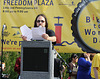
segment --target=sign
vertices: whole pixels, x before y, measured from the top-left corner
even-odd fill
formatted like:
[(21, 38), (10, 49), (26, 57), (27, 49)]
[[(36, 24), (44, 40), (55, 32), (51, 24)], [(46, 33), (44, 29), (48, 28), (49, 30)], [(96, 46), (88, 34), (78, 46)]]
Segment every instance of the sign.
[(0, 26), (1, 24), (0, 30), (2, 30), (3, 25), (5, 25), (7, 26), (4, 31), (3, 50), (6, 51), (21, 51), (21, 40), (22, 42), (21, 36), (20, 27), (24, 25), (26, 25), (30, 28), (32, 28), (34, 25), (34, 21), (36, 17), (38, 14), (42, 14), (46, 15), (48, 21), (49, 29), (54, 30), (57, 38), (57, 45), (56, 43), (55, 48), (58, 52), (69, 53), (75, 53), (94, 52), (100, 52), (100, 36), (99, 38), (100, 32), (100, 4), (100, 0), (60, 0), (3, 0), (1, 1), (0, 2), (0, 6), (1, 10), (0, 15)]

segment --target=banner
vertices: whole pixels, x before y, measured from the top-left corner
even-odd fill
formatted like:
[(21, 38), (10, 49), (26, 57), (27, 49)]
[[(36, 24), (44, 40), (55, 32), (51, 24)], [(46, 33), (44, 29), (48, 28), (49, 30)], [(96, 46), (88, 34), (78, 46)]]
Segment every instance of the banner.
[(1, 8), (0, 16), (1, 22), (0, 20), (1, 25), (0, 29), (2, 32), (2, 28), (5, 24), (6, 26), (6, 27), (4, 31), (4, 39), (0, 41), (4, 42), (3, 43), (3, 50), (6, 51), (21, 51), (21, 41), (22, 43), (20, 28), (21, 26), (26, 25), (30, 28), (31, 28), (34, 26), (34, 22), (37, 15), (39, 14), (43, 14), (47, 17), (49, 28), (50, 29), (51, 29), (56, 32), (55, 33), (57, 38), (57, 45), (56, 43), (55, 48), (58, 52), (67, 53), (75, 53), (94, 52), (100, 52), (100, 36), (99, 38), (100, 32), (100, 0), (1, 0), (0, 4)]

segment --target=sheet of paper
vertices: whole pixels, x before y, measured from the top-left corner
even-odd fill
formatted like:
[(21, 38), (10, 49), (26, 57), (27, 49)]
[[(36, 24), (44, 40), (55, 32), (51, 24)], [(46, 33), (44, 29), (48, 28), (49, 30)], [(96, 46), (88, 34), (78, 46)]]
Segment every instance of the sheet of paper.
[(27, 37), (27, 40), (31, 40), (32, 38), (32, 30), (25, 25), (21, 26), (20, 28), (22, 35)]
[(45, 34), (46, 32), (45, 27), (34, 27), (36, 28), (32, 28), (32, 40), (44, 40), (44, 38), (42, 38), (42, 34)]

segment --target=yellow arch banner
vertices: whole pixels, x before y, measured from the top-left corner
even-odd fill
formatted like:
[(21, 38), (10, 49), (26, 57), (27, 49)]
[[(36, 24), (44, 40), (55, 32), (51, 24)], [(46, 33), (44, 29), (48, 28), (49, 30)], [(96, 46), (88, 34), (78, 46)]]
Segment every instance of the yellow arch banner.
[[(49, 29), (51, 29), (55, 31), (57, 38), (57, 45), (56, 43), (55, 48), (58, 52), (68, 53), (72, 53), (91, 52), (99, 52), (100, 50), (99, 35), (100, 33), (97, 31), (99, 31), (100, 23), (99, 25), (100, 19), (100, 0), (78, 0), (1, 0), (0, 3), (1, 12), (0, 13), (0, 30), (2, 31), (3, 24), (4, 25), (6, 25), (6, 27), (4, 31), (4, 37), (3, 41), (1, 40), (3, 43), (3, 50), (6, 51), (21, 51), (21, 43), (22, 39), (21, 38), (21, 34), (20, 27), (24, 25), (26, 25), (31, 28), (32, 26), (33, 28), (35, 18), (38, 14), (42, 14), (46, 15), (47, 19), (48, 19)], [(97, 46), (99, 47), (96, 47)]]

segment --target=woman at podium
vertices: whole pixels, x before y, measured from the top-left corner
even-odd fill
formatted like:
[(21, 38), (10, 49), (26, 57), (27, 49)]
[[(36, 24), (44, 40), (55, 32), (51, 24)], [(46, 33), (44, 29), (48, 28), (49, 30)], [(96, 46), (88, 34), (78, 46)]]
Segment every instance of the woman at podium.
[[(41, 27), (39, 26), (47, 28), (46, 29), (46, 33), (44, 34), (42, 34), (42, 38), (44, 38), (46, 40), (52, 41), (53, 44), (56, 44), (56, 39), (55, 32), (53, 30), (49, 30), (48, 28), (48, 24), (46, 16), (42, 14), (39, 14), (36, 18), (34, 22), (34, 27)], [(22, 35), (22, 37), (21, 35), (22, 39), (27, 41), (27, 37)]]
[[(42, 38), (44, 38), (46, 40), (52, 41), (52, 44), (55, 45), (56, 43), (56, 39), (55, 32), (53, 30), (49, 30), (48, 28), (48, 24), (46, 16), (42, 14), (41, 14), (37, 15), (37, 16), (34, 22), (34, 27), (41, 27), (39, 26), (47, 28), (46, 29), (46, 33), (44, 34), (42, 34)], [(18, 73), (20, 76), (20, 63), (18, 64), (16, 63), (15, 66), (15, 72), (19, 72)], [(28, 41), (26, 36), (21, 35), (21, 36), (24, 41)], [(15, 61), (17, 62), (18, 59), (20, 59), (20, 57)], [(19, 67), (19, 69), (16, 69), (17, 68)], [(20, 79), (19, 77), (17, 78)], [(22, 61), (18, 61), (20, 62)], [(16, 67), (16, 65), (17, 65), (17, 66)]]

